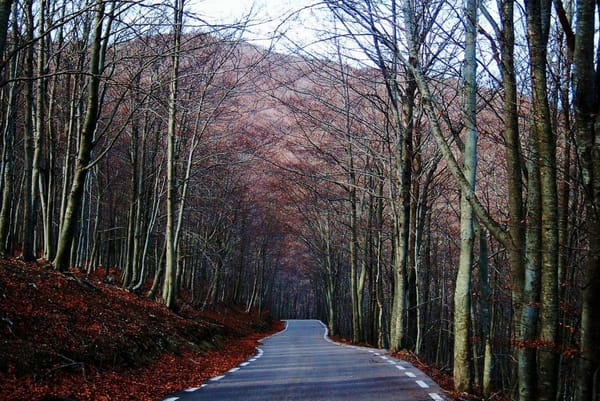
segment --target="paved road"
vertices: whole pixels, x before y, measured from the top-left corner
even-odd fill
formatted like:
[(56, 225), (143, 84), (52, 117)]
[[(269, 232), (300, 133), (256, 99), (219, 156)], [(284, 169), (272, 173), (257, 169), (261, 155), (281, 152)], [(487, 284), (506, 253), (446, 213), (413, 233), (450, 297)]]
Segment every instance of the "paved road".
[(343, 346), (331, 342), (327, 337), (324, 325), (319, 320), (289, 320), (284, 331), (262, 341), (262, 345), (255, 356), (222, 376), (211, 379), (201, 387), (188, 389), (167, 397), (162, 401), (195, 401), (208, 400), (212, 401), (303, 400), (351, 401), (356, 400), (412, 400), (443, 401), (440, 388), (428, 377), (409, 363), (386, 355), (385, 351), (361, 347)]

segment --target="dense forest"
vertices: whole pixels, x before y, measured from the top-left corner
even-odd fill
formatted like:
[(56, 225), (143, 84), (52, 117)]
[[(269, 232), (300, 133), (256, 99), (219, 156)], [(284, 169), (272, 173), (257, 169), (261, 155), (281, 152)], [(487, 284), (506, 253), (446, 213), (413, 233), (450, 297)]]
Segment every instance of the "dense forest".
[(103, 274), (117, 285), (176, 310), (184, 304), (202, 309), (216, 304), (238, 304), (247, 309), (269, 309), (275, 318), (320, 317), (333, 334), (395, 351), (405, 350), (452, 373), (456, 390), (490, 397), (499, 394), (521, 400), (599, 400), (600, 350), (600, 55), (597, 2), (589, 0), (465, 0), (461, 3), (445, 0), (326, 0), (297, 12), (321, 20), (311, 47), (285, 35), (285, 20), (273, 34), (271, 47), (250, 44), (244, 34), (261, 19), (251, 13), (233, 24), (213, 24), (183, 0), (164, 2), (101, 0), (0, 0), (0, 99), (1, 105), (0, 252), (26, 261), (45, 260), (54, 270)]

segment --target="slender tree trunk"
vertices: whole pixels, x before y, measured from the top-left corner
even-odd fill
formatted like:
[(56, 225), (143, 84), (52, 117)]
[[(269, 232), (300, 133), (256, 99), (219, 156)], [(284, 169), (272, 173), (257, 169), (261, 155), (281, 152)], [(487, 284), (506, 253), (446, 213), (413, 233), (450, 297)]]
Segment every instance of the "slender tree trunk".
[(14, 178), (14, 145), (16, 129), (17, 102), (18, 92), (18, 85), (16, 81), (18, 61), (18, 53), (16, 52), (18, 44), (14, 40), (12, 48), (15, 54), (10, 64), (10, 74), (11, 80), (8, 91), (8, 103), (6, 109), (2, 134), (3, 145), (2, 154), (2, 202), (0, 212), (0, 255), (6, 255), (10, 254), (11, 250), (9, 246), (10, 224), (11, 218)]
[(484, 356), (481, 386), (482, 392), (484, 396), (489, 397), (492, 393), (492, 370), (493, 364), (492, 341), (493, 330), (492, 320), (493, 296), (490, 284), (490, 278), (488, 258), (489, 257), (488, 246), (487, 232), (476, 223), (479, 240), (479, 286), (481, 289), (481, 319), (482, 341), (484, 345)]
[(176, 192), (175, 157), (175, 146), (177, 107), (178, 84), (179, 72), (179, 58), (180, 54), (182, 25), (184, 0), (174, 0), (173, 46), (173, 53), (171, 59), (171, 64), (168, 128), (167, 139), (167, 220), (165, 232), (166, 238), (166, 261), (162, 295), (163, 301), (168, 308), (172, 308), (175, 306), (177, 286), (176, 279), (177, 259), (175, 237), (175, 214)]
[[(55, 133), (56, 129), (53, 119), (49, 118), (46, 124), (47, 141), (46, 142), (47, 146), (46, 165), (40, 177), (40, 188), (41, 208), (43, 216), (44, 234), (44, 259), (48, 261), (52, 260), (55, 250), (55, 246), (54, 209), (56, 201), (56, 194), (55, 183), (58, 182), (55, 175)], [(54, 116), (58, 105), (57, 96), (58, 86), (63, 83), (62, 79), (58, 76), (53, 76), (48, 99), (48, 116)], [(60, 49), (64, 44), (64, 27), (60, 26), (57, 31), (55, 45)], [(60, 5), (60, 14), (55, 8), (48, 12), (53, 15), (57, 15), (59, 19), (65, 19), (67, 4)], [(55, 72), (62, 67), (63, 55), (59, 53), (55, 56), (54, 65)], [(69, 94), (69, 87), (60, 89)], [(68, 148), (64, 154), (69, 154)]]
[(361, 341), (359, 310), (358, 277), (358, 256), (357, 207), (355, 174), (353, 164), (350, 165), (351, 173), (349, 191), (350, 209), (350, 231), (351, 229), (349, 248), (350, 268), (351, 280), (350, 284), (352, 311), (352, 342), (357, 343)]
[(542, 345), (538, 350), (538, 392), (537, 396), (539, 400), (554, 400), (557, 392), (558, 372), (558, 304), (558, 217), (556, 167), (556, 139), (552, 130), (546, 80), (547, 44), (549, 33), (551, 6), (551, 0), (528, 0), (526, 5), (530, 61), (531, 61), (531, 79), (533, 95), (533, 127), (537, 140), (541, 209), (540, 223), (541, 235), (541, 285), (540, 338)]
[[(498, 1), (501, 21), (501, 35), (498, 39), (501, 51), (501, 59), (499, 65), (502, 74), (503, 100), (503, 109), (505, 152), (507, 171), (509, 221), (508, 226), (508, 240), (504, 244), (507, 250), (508, 258), (511, 274), (512, 288), (511, 293), (513, 312), (513, 324), (518, 341), (522, 341), (523, 302), (525, 282), (525, 218), (523, 202), (523, 158), (519, 133), (518, 110), (518, 95), (516, 87), (516, 79), (514, 53), (515, 43), (514, 10), (514, 0)], [(526, 400), (534, 387), (535, 381), (531, 381), (527, 372), (536, 372), (535, 351), (532, 358), (527, 355), (527, 349), (523, 347), (517, 348), (519, 400)]]
[[(23, 209), (23, 217), (22, 258), (27, 261), (31, 261), (35, 260), (35, 245), (34, 241), (36, 217), (35, 215), (34, 200), (36, 193), (33, 183), (33, 165), (34, 151), (33, 146), (34, 126), (33, 116), (34, 102), (34, 50), (33, 46), (28, 46), (25, 50), (25, 62), (24, 71), (26, 79), (25, 87), (24, 136), (23, 140), (24, 148), (24, 186)], [(25, 9), (26, 29), (26, 41), (32, 44), (34, 37), (33, 0), (27, 0), (24, 5)]]
[[(32, 187), (31, 191), (32, 195), (31, 204), (32, 205), (34, 230), (37, 222), (37, 212), (40, 201), (44, 194), (40, 187), (40, 179), (43, 168), (42, 164), (43, 144), (43, 140), (46, 134), (45, 129), (45, 108), (47, 103), (46, 88), (46, 80), (44, 77), (46, 60), (45, 53), (45, 39), (40, 39), (38, 45), (36, 57), (37, 57), (36, 73), (37, 77), (36, 86), (35, 125), (33, 145), (34, 149), (32, 163)], [(39, 37), (43, 38), (45, 34), (46, 7), (46, 0), (39, 0), (39, 12), (38, 27)], [(34, 243), (34, 254), (36, 257), (36, 247)]]
[(144, 168), (146, 161), (145, 154), (146, 134), (145, 130), (142, 137), (141, 150), (142, 148), (141, 160), (137, 169), (138, 170), (133, 173), (138, 175), (137, 179), (136, 196), (135, 202), (136, 206), (135, 211), (133, 241), (132, 270), (132, 284), (142, 282), (145, 278), (141, 278), (145, 273), (142, 268), (141, 256), (142, 242), (142, 235), (143, 223), (146, 218), (148, 212), (143, 210), (143, 196), (145, 183), (144, 180)]
[(578, 156), (586, 205), (586, 226), (588, 235), (587, 256), (585, 263), (581, 317), (580, 342), (580, 355), (577, 373), (576, 401), (590, 400), (595, 401), (600, 400), (600, 307), (600, 236), (600, 116), (600, 99), (598, 93), (598, 85), (600, 85), (600, 69), (597, 58), (596, 27), (596, 2), (580, 0), (577, 3), (577, 27), (574, 52), (575, 88), (574, 100), (577, 126), (576, 139)]
[(126, 246), (126, 262), (123, 270), (122, 281), (123, 288), (128, 288), (135, 278), (133, 274), (134, 257), (133, 253), (135, 237), (134, 234), (137, 221), (137, 204), (140, 200), (137, 192), (138, 188), (138, 144), (139, 130), (138, 121), (134, 120), (132, 124), (131, 133), (131, 141), (129, 151), (131, 171), (130, 184), (129, 203)]
[(328, 324), (329, 334), (333, 336), (337, 334), (335, 322), (335, 312), (336, 294), (335, 290), (336, 286), (335, 279), (335, 264), (332, 243), (330, 223), (330, 217), (328, 212), (323, 233), (323, 240), (325, 243), (325, 260), (326, 282), (326, 298), (327, 302)]
[(91, 43), (88, 84), (87, 107), (84, 125), (80, 135), (78, 153), (73, 180), (69, 194), (64, 216), (59, 235), (56, 255), (52, 263), (56, 270), (63, 271), (68, 268), (69, 256), (73, 242), (76, 224), (81, 206), (85, 183), (92, 150), (92, 142), (99, 115), (100, 101), (99, 89), (101, 80), (100, 74), (102, 70), (101, 59), (102, 41), (106, 39), (102, 37), (105, 2), (101, 0), (97, 0), (95, 14), (93, 35)]
[[(455, 390), (459, 392), (471, 392), (473, 384), (473, 375), (471, 363), (470, 347), (471, 313), (471, 278), (473, 262), (474, 232), (473, 222), (474, 216), (472, 208), (467, 198), (468, 194), (462, 190), (461, 197), (461, 211), (460, 224), (461, 230), (460, 255), (454, 295), (454, 366), (453, 373)], [(467, 0), (465, 4), (466, 28), (464, 86), (464, 123), (466, 128), (463, 159), (463, 172), (470, 185), (470, 190), (474, 192), (476, 183), (477, 148), (476, 105), (476, 40), (477, 18), (477, 0)]]
[[(411, 194), (409, 204), (409, 228), (407, 270), (407, 336), (405, 344), (407, 349), (414, 351), (416, 347), (417, 338), (419, 330), (418, 326), (419, 322), (418, 303), (418, 278), (417, 273), (418, 263), (417, 248), (418, 214), (419, 184), (418, 180), (420, 167), (416, 167), (413, 176), (414, 181), (411, 185)], [(419, 155), (414, 155), (412, 165), (420, 165)]]

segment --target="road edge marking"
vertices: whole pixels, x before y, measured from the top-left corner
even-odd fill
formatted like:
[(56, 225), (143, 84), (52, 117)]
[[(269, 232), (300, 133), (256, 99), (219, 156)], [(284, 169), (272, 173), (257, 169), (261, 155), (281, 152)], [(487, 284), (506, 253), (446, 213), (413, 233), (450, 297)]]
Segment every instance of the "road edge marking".
[(280, 331), (266, 337), (260, 339), (257, 341), (261, 342), (281, 334), (287, 331), (289, 325), (288, 320), (282, 320), (285, 322), (285, 326), (283, 330)]

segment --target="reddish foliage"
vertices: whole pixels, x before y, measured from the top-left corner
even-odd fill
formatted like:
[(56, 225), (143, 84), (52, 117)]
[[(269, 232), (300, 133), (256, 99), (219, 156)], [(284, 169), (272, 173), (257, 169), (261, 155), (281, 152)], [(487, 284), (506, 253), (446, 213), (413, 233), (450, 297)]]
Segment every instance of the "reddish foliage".
[(190, 307), (183, 307), (179, 315), (152, 301), (105, 283), (98, 277), (87, 277), (75, 272), (60, 274), (38, 264), (29, 264), (13, 259), (0, 259), (0, 384), (0, 400), (35, 400), (45, 396), (68, 397), (77, 400), (155, 400), (170, 392), (199, 385), (208, 378), (222, 373), (254, 354), (259, 339), (283, 328), (279, 321), (269, 330), (268, 319), (260, 319), (255, 313), (247, 314), (239, 309), (222, 306), (210, 311), (200, 312)]

